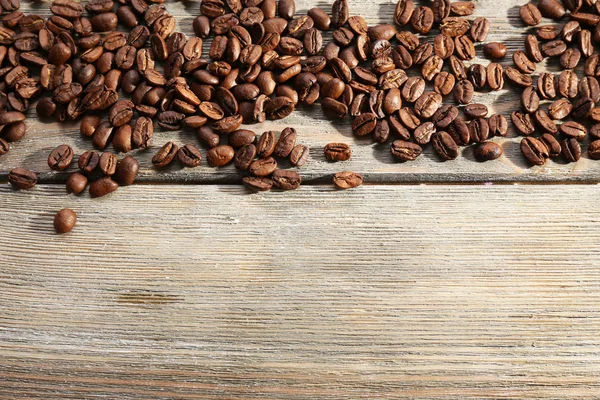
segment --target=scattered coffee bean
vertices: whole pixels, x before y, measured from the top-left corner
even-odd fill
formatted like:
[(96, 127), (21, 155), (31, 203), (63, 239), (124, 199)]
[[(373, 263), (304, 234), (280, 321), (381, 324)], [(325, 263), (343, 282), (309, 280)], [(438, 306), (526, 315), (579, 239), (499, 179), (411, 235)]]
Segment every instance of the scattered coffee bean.
[(55, 231), (60, 234), (68, 233), (73, 229), (76, 223), (77, 219), (77, 214), (73, 210), (65, 208), (61, 210), (55, 215), (53, 223)]

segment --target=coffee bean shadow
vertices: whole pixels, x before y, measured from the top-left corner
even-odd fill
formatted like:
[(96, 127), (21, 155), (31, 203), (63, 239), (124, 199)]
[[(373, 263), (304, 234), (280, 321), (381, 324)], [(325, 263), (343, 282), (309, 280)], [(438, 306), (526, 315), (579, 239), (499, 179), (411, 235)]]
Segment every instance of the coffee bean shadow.
[(516, 141), (508, 140), (501, 144), (503, 151), (503, 156), (511, 162), (515, 166), (519, 168), (526, 169), (530, 168), (530, 166), (522, 155), (520, 148), (520, 140)]
[[(54, 213), (58, 212), (60, 209), (60, 207), (55, 210), (41, 211), (23, 220), (23, 224), (25, 229), (35, 234), (46, 235), (58, 235), (54, 229), (53, 226)], [(34, 189), (29, 191), (35, 191), (35, 187)], [(64, 235), (70, 235), (68, 233)]]
[(512, 27), (522, 29), (528, 27), (522, 21), (520, 17), (520, 9), (523, 4), (526, 2), (522, 2), (524, 3), (520, 5), (515, 5), (507, 10), (507, 18), (508, 22)]

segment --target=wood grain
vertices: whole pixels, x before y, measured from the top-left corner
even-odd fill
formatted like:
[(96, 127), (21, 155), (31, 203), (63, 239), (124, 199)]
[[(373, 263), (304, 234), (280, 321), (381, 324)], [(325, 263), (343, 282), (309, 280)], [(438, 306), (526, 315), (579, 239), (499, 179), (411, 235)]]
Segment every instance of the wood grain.
[[(310, 147), (311, 155), (309, 162), (301, 171), (305, 182), (324, 182), (341, 169), (361, 172), (369, 182), (465, 182), (508, 181), (558, 182), (562, 181), (595, 182), (600, 181), (600, 169), (598, 163), (584, 156), (579, 162), (571, 164), (549, 162), (546, 166), (530, 168), (523, 160), (518, 145), (520, 140), (511, 129), (510, 137), (493, 139), (502, 144), (505, 155), (497, 161), (481, 164), (474, 161), (471, 147), (463, 148), (463, 154), (455, 161), (442, 163), (429, 146), (417, 161), (405, 164), (394, 162), (387, 145), (375, 145), (369, 140), (359, 140), (352, 135), (348, 118), (341, 121), (328, 120), (324, 117), (319, 106), (301, 108), (285, 120), (249, 126), (259, 134), (266, 130), (281, 131), (286, 125), (298, 129), (300, 142)], [(67, 142), (79, 154), (92, 148), (90, 141), (79, 137), (77, 123), (62, 124), (39, 121), (32, 110), (28, 119), (29, 133), (24, 140), (14, 145), (10, 153), (0, 158), (0, 180), (15, 166), (24, 166), (40, 172), (42, 181), (65, 180), (67, 175), (50, 172), (46, 162), (48, 153), (56, 146)], [(205, 165), (194, 169), (185, 169), (175, 166), (167, 170), (155, 171), (150, 161), (153, 153), (169, 139), (181, 144), (197, 142), (193, 131), (158, 132), (155, 136), (154, 147), (142, 153), (133, 153), (139, 156), (142, 167), (139, 180), (149, 182), (239, 182), (242, 176), (231, 166), (220, 169), (211, 168)], [(477, 3), (477, 12), (471, 19), (481, 15), (491, 20), (492, 26), (488, 41), (503, 41), (508, 45), (509, 53), (522, 48), (526, 30), (519, 19), (518, 8), (523, 2), (519, 0), (482, 0)], [(491, 112), (508, 115), (519, 106), (520, 89), (511, 86), (502, 91), (477, 93), (473, 100), (488, 105)], [(391, 22), (395, 1), (349, 0), (351, 13), (363, 15), (369, 24)], [(199, 1), (168, 2), (167, 7), (178, 19), (179, 30), (192, 35), (191, 23), (199, 8)], [(354, 157), (343, 165), (327, 162), (322, 154), (323, 146), (330, 142), (345, 142), (352, 145)], [(298, 16), (316, 5), (330, 11), (330, 3), (297, 0)], [(48, 2), (34, 3), (23, 1), (23, 9), (48, 15)], [(545, 61), (538, 66), (538, 71), (557, 71), (556, 66)], [(481, 45), (477, 45), (479, 57), (473, 61), (487, 65), (488, 61), (481, 58)], [(512, 64), (512, 60), (508, 57), (502, 62), (506, 65)], [(428, 40), (432, 41), (434, 31)], [(207, 55), (208, 41), (205, 45)]]
[[(0, 308), (0, 398), (222, 399), (493, 398), (597, 398), (600, 393), (600, 270), (600, 223), (594, 207), (600, 193), (598, 185), (542, 186), (426, 186), (370, 185), (341, 193), (328, 186), (309, 186), (292, 193), (250, 194), (236, 185), (138, 185), (120, 190), (105, 199), (66, 197), (58, 185), (40, 185), (31, 191), (13, 192), (4, 184), (0, 188)], [(74, 232), (60, 236), (52, 233), (52, 214), (65, 206), (77, 211), (80, 219)]]

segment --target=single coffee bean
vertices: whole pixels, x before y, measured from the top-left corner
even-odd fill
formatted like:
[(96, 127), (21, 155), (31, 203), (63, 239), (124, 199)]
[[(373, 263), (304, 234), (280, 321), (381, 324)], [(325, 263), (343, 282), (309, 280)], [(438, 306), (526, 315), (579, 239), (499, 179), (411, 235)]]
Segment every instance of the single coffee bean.
[(432, 136), (435, 134), (436, 130), (435, 126), (432, 122), (428, 121), (422, 124), (415, 129), (413, 133), (413, 137), (415, 141), (420, 145), (424, 145), (430, 142)]
[(600, 140), (596, 140), (592, 142), (591, 142), (588, 148), (588, 153), (590, 158), (594, 160), (596, 160), (600, 159)]
[(119, 187), (118, 183), (113, 180), (109, 176), (105, 176), (91, 183), (89, 187), (89, 192), (91, 197), (94, 198), (102, 197), (111, 193), (115, 191)]
[(501, 146), (494, 142), (485, 142), (477, 144), (474, 148), (474, 156), (476, 160), (480, 162), (484, 162), (494, 160), (498, 158), (502, 155), (503, 151)]
[(196, 167), (200, 165), (202, 159), (200, 151), (194, 146), (190, 144), (187, 144), (177, 150), (177, 158), (180, 164), (186, 167)]
[(560, 125), (559, 131), (568, 138), (573, 138), (581, 142), (587, 135), (587, 129), (581, 124), (577, 122), (573, 121), (567, 121)]
[(360, 136), (365, 136), (371, 133), (374, 129), (376, 124), (377, 118), (376, 114), (370, 113), (363, 113), (353, 119), (352, 124), (352, 129), (355, 135)]
[(554, 0), (540, 0), (537, 4), (537, 8), (538, 8), (542, 16), (553, 19), (561, 19), (565, 15), (566, 11), (560, 1)]
[(443, 129), (450, 125), (454, 121), (458, 115), (458, 108), (452, 105), (447, 104), (440, 107), (434, 114), (431, 119), (437, 128)]
[(7, 125), (5, 125), (0, 134), (5, 141), (10, 142), (16, 142), (22, 139), (26, 134), (27, 128), (25, 122), (21, 121)]
[(548, 42), (544, 43), (541, 47), (541, 51), (544, 56), (550, 57), (554, 57), (562, 55), (567, 49), (567, 45), (564, 41), (560, 40), (555, 40)]
[(23, 168), (18, 167), (13, 169), (9, 172), (8, 179), (9, 183), (16, 189), (31, 189), (36, 185), (38, 178), (36, 173), (30, 170)]
[(252, 162), (248, 168), (249, 172), (255, 176), (261, 177), (265, 177), (272, 174), (277, 168), (277, 164), (276, 160), (272, 157), (267, 157), (265, 158), (260, 158)]
[(535, 63), (531, 61), (523, 51), (518, 50), (513, 53), (513, 61), (515, 65), (522, 73), (527, 74), (531, 74), (535, 71), (536, 67)]
[(422, 152), (422, 148), (417, 144), (411, 142), (400, 140), (395, 140), (391, 145), (391, 152), (393, 157), (401, 161), (412, 161), (416, 159)]
[(134, 182), (139, 170), (139, 163), (134, 157), (130, 156), (126, 156), (119, 162), (115, 173), (114, 178), (119, 185), (124, 186), (130, 185)]
[(581, 97), (573, 102), (573, 107), (571, 112), (571, 116), (576, 119), (582, 119), (589, 116), (594, 107), (595, 104), (593, 100), (587, 97)]
[(106, 176), (111, 176), (115, 174), (118, 161), (117, 157), (113, 153), (109, 152), (104, 152), (100, 157), (99, 161), (98, 166), (101, 172)]
[(484, 118), (486, 117), (488, 113), (488, 109), (486, 105), (478, 103), (473, 103), (466, 105), (463, 111), (467, 117), (472, 119), (479, 118)]
[(533, 118), (536, 124), (542, 131), (547, 132), (552, 134), (556, 134), (558, 132), (558, 128), (552, 119), (550, 118), (545, 110), (539, 109), (533, 114)]
[(88, 181), (88, 178), (80, 172), (73, 172), (69, 177), (66, 183), (66, 187), (67, 193), (79, 194), (82, 193), (86, 186)]
[(273, 154), (276, 145), (275, 132), (271, 131), (265, 131), (259, 138), (256, 145), (257, 149), (257, 156), (260, 158), (265, 158), (270, 156)]
[(548, 150), (549, 158), (554, 158), (558, 157), (561, 153), (561, 146), (557, 139), (551, 133), (545, 133), (540, 136), (539, 140), (543, 142), (546, 146)]
[(431, 30), (434, 20), (434, 14), (431, 8), (424, 6), (420, 6), (415, 8), (413, 12), (410, 20), (412, 28), (416, 31), (421, 34), (427, 34)]
[(548, 149), (545, 144), (541, 141), (533, 137), (527, 137), (522, 140), (520, 145), (521, 151), (528, 162), (532, 165), (543, 165), (549, 157)]
[(515, 111), (511, 113), (511, 119), (516, 130), (520, 133), (524, 135), (530, 135), (535, 132), (535, 128), (529, 114), (525, 114), (521, 112)]
[(452, 160), (458, 158), (458, 146), (450, 135), (447, 132), (441, 131), (434, 134), (432, 138), (432, 141), (434, 149), (440, 158), (444, 160)]
[(532, 77), (529, 75), (521, 73), (518, 69), (511, 67), (507, 67), (505, 71), (506, 77), (512, 82), (519, 86), (526, 87), (531, 86), (533, 83)]
[(177, 154), (179, 147), (175, 143), (171, 142), (167, 142), (166, 144), (162, 146), (157, 153), (153, 156), (152, 161), (153, 165), (157, 168), (162, 168), (170, 164), (173, 160)]
[(456, 102), (460, 104), (467, 104), (471, 102), (474, 91), (473, 85), (470, 81), (466, 80), (462, 80), (457, 82), (453, 90), (453, 96)]
[(491, 90), (499, 90), (503, 88), (504, 84), (504, 74), (502, 65), (497, 63), (489, 63), (486, 69), (486, 73), (487, 83)]
[(470, 28), (470, 34), (475, 42), (483, 42), (487, 39), (491, 25), (488, 19), (481, 17), (477, 17), (473, 22)]
[(62, 209), (55, 215), (53, 223), (55, 231), (59, 234), (69, 233), (74, 227), (76, 223), (77, 217), (76, 213), (70, 209), (64, 208), (66, 209)]
[(309, 148), (301, 144), (297, 144), (293, 149), (290, 155), (290, 161), (292, 165), (299, 167), (304, 165), (308, 161), (309, 155)]
[(348, 20), (349, 14), (349, 8), (347, 0), (335, 0), (332, 6), (331, 21), (335, 27), (339, 27), (343, 26)]
[(60, 145), (51, 152), (48, 158), (48, 164), (51, 169), (58, 171), (64, 170), (69, 167), (73, 159), (73, 150), (70, 146), (66, 145)]
[(564, 158), (568, 162), (574, 162), (578, 161), (581, 157), (582, 150), (579, 142), (574, 138), (565, 138), (561, 143), (561, 152)]
[(548, 112), (551, 117), (556, 120), (561, 120), (568, 116), (572, 112), (573, 107), (568, 99), (563, 98), (557, 100), (550, 104), (548, 108)]
[(245, 176), (242, 181), (245, 187), (254, 191), (267, 191), (271, 189), (273, 185), (272, 179), (268, 178), (249, 176)]
[(330, 161), (346, 161), (351, 158), (352, 152), (350, 146), (344, 143), (330, 143), (325, 146), (324, 151), (325, 158)]
[(210, 149), (207, 154), (207, 161), (210, 166), (217, 167), (221, 167), (226, 165), (231, 162), (235, 154), (233, 147), (226, 145), (221, 145)]
[(532, 87), (528, 87), (522, 92), (521, 99), (521, 103), (524, 110), (528, 113), (534, 113), (539, 108), (539, 104), (540, 100), (534, 88)]
[(485, 56), (491, 59), (501, 59), (505, 57), (507, 50), (506, 46), (500, 42), (490, 42), (483, 45), (483, 49)]
[(23, 121), (25, 120), (25, 116), (23, 113), (15, 111), (10, 111), (8, 112), (0, 113), (0, 125), (9, 125), (14, 123)]
[(539, 24), (542, 20), (542, 16), (538, 8), (533, 4), (530, 3), (525, 5), (521, 6), (520, 11), (520, 15), (521, 19), (526, 25), (530, 26), (534, 26)]
[(298, 188), (301, 184), (301, 177), (296, 171), (288, 170), (275, 170), (272, 175), (273, 185), (277, 188), (283, 190), (294, 190)]
[(525, 51), (530, 60), (537, 63), (542, 61), (544, 57), (541, 51), (540, 47), (539, 42), (536, 36), (532, 35), (527, 35), (525, 42)]
[(286, 127), (282, 132), (276, 144), (274, 152), (276, 156), (283, 157), (288, 157), (292, 151), (296, 143), (297, 133), (294, 128)]
[(335, 186), (339, 189), (349, 189), (357, 187), (363, 184), (363, 178), (360, 174), (353, 172), (347, 171), (343, 171), (335, 174), (333, 178), (333, 182)]
[(491, 136), (506, 136), (508, 129), (508, 123), (505, 116), (501, 114), (493, 114), (488, 120), (489, 132)]
[(468, 124), (469, 134), (472, 143), (481, 143), (487, 140), (489, 136), (489, 126), (487, 122), (484, 118), (479, 118), (472, 121)]
[(414, 110), (417, 116), (424, 118), (430, 118), (435, 113), (442, 103), (442, 99), (441, 95), (437, 93), (432, 91), (433, 92), (426, 92), (417, 99), (414, 106)]
[(8, 153), (10, 149), (10, 146), (8, 142), (1, 138), (0, 139), (0, 156)]

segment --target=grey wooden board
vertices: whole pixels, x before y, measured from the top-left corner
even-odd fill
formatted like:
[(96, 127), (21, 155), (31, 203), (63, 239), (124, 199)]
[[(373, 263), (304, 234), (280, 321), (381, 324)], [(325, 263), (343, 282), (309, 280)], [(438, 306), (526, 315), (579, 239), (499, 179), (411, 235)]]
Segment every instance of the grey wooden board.
[[(600, 169), (598, 163), (584, 156), (578, 163), (550, 162), (542, 167), (529, 168), (522, 158), (518, 144), (520, 140), (511, 130), (510, 137), (493, 139), (502, 145), (505, 155), (497, 161), (481, 164), (474, 161), (471, 148), (465, 148), (458, 160), (442, 163), (429, 146), (417, 161), (403, 164), (394, 161), (387, 145), (373, 145), (369, 139), (359, 140), (351, 135), (350, 120), (334, 121), (326, 119), (318, 106), (303, 107), (285, 120), (249, 126), (259, 134), (267, 129), (280, 131), (286, 126), (293, 126), (299, 131), (299, 141), (311, 148), (311, 158), (301, 172), (305, 182), (327, 181), (338, 170), (351, 170), (362, 173), (369, 182), (425, 182), (522, 181), (544, 182), (569, 181), (600, 181)], [(65, 180), (67, 175), (50, 172), (46, 162), (48, 153), (56, 146), (67, 142), (79, 154), (92, 148), (90, 141), (79, 136), (77, 123), (65, 124), (39, 122), (33, 109), (27, 121), (29, 132), (25, 139), (14, 145), (10, 153), (0, 158), (0, 180), (11, 168), (23, 166), (40, 172), (42, 181)], [(150, 161), (153, 153), (169, 139), (181, 144), (197, 143), (194, 132), (156, 132), (153, 148), (142, 153), (134, 152), (139, 157), (142, 168), (139, 180), (149, 182), (240, 182), (241, 176), (232, 166), (216, 169), (204, 165), (194, 169), (185, 169), (175, 166), (166, 170), (156, 171)], [(482, 0), (477, 3), (477, 12), (471, 19), (481, 15), (491, 20), (492, 26), (488, 41), (502, 41), (506, 43), (510, 53), (523, 47), (522, 43), (526, 32), (518, 17), (518, 6), (524, 2), (515, 0), (496, 1)], [(476, 93), (474, 101), (488, 105), (491, 111), (508, 115), (519, 106), (520, 89), (511, 86), (499, 92)], [(351, 14), (363, 15), (369, 24), (391, 22), (395, 3), (391, 1), (364, 1), (350, 0)], [(179, 30), (191, 35), (191, 22), (199, 9), (199, 2), (167, 2), (167, 8), (178, 18)], [(345, 142), (352, 145), (353, 159), (344, 163), (327, 163), (322, 154), (323, 146), (330, 142)], [(329, 11), (330, 3), (299, 0), (296, 7), (298, 16), (317, 4)], [(23, 1), (22, 9), (48, 15), (48, 1), (36, 5)], [(557, 71), (556, 66), (545, 61), (538, 66), (538, 71)], [(481, 45), (477, 45), (479, 57), (474, 62), (488, 63), (481, 55)], [(508, 66), (513, 61), (508, 57), (502, 62)]]
[[(241, 187), (228, 185), (134, 185), (102, 199), (66, 196), (59, 185), (40, 185), (31, 191), (13, 192), (5, 185), (0, 186), (0, 354), (0, 398), (223, 399), (494, 398), (597, 398), (600, 394), (600, 248), (600, 224), (594, 206), (600, 194), (598, 185), (555, 185), (431, 186), (369, 185), (341, 193), (330, 186), (306, 186), (295, 192), (251, 194)], [(52, 229), (52, 214), (65, 206), (78, 211), (79, 223), (71, 234), (56, 236)]]

